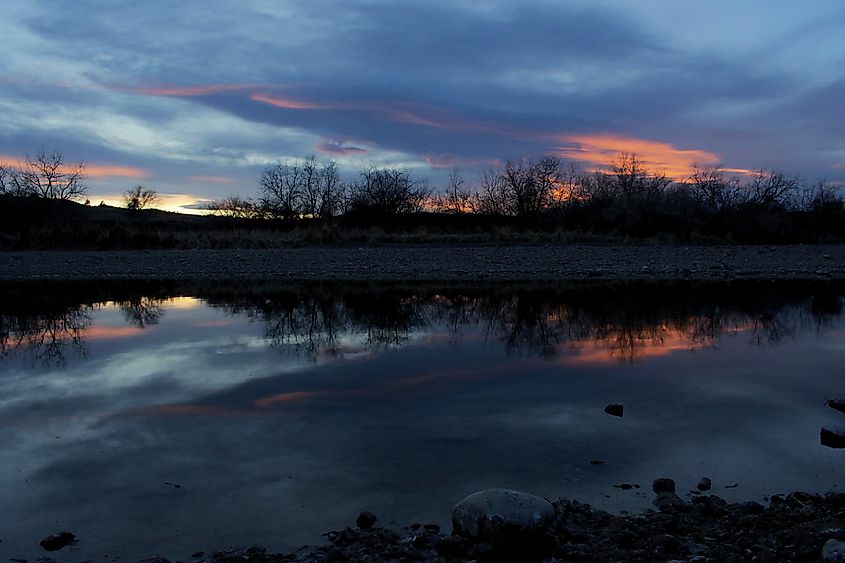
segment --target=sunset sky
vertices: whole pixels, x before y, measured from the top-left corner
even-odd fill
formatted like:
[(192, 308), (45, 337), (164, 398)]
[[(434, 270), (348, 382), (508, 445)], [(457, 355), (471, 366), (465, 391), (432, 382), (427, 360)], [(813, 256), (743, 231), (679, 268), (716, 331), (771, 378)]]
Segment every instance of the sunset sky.
[(268, 164), (310, 154), (337, 161), (348, 178), (366, 163), (402, 166), (438, 185), (452, 167), (460, 167), (468, 179), (508, 158), (553, 153), (591, 168), (605, 164), (618, 151), (635, 151), (652, 166), (677, 176), (693, 162), (718, 163), (737, 170), (772, 167), (845, 184), (845, 6), (840, 0), (789, 1), (721, 1), (595, 0), (506, 2), (266, 0), (188, 2), (62, 1), (4, 0), (0, 22), (0, 163), (11, 163), (40, 149), (59, 149), (68, 160), (87, 162), (91, 202), (115, 200), (123, 190), (141, 182), (165, 195), (164, 206), (170, 209), (228, 195), (254, 196), (259, 172)]

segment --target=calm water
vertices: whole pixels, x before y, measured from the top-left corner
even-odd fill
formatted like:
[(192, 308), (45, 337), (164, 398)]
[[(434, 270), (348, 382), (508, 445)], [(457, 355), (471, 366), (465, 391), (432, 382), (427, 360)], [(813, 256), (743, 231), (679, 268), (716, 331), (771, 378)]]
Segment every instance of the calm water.
[[(81, 540), (75, 551), (59, 552), (64, 561), (118, 555), (130, 560), (155, 554), (185, 558), (195, 551), (258, 543), (278, 551), (321, 540), (320, 533), (351, 524), (360, 510), (373, 510), (383, 523), (448, 522), (450, 507), (467, 494), (491, 486), (512, 487), (551, 498), (570, 496), (609, 510), (642, 510), (650, 505), (650, 482), (661, 475), (674, 478), (683, 494), (705, 476), (712, 478), (715, 493), (734, 501), (798, 489), (822, 492), (838, 488), (845, 473), (844, 452), (819, 445), (820, 426), (845, 424), (845, 415), (824, 406), (825, 397), (845, 398), (844, 286), (803, 284), (554, 286), (310, 285), (1, 285), (0, 298), (0, 557), (31, 558), (43, 555), (37, 541), (59, 530), (73, 531)], [(624, 418), (610, 417), (602, 408), (613, 401), (625, 404)], [(621, 491), (614, 484), (640, 483), (640, 490)]]

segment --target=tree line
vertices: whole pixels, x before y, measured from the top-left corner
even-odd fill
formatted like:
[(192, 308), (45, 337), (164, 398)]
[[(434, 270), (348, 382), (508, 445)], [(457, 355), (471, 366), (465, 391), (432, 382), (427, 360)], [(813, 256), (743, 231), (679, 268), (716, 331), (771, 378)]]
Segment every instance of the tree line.
[[(602, 235), (641, 237), (667, 235), (684, 240), (731, 239), (744, 242), (811, 241), (845, 238), (845, 201), (837, 186), (824, 182), (808, 183), (797, 175), (767, 168), (736, 176), (718, 165), (693, 166), (684, 177), (673, 178), (651, 169), (634, 153), (621, 153), (603, 170), (588, 170), (553, 156), (512, 160), (483, 172), (471, 183), (456, 168), (439, 190), (406, 168), (366, 166), (353, 178), (344, 180), (335, 161), (322, 162), (313, 156), (265, 167), (258, 180), (258, 194), (254, 197), (232, 196), (213, 202), (208, 208), (212, 214), (231, 217), (280, 221), (286, 224), (320, 224), (380, 227), (387, 223), (411, 228), (425, 215), (450, 218), (427, 223), (437, 229), (446, 224), (451, 229), (513, 227), (523, 230), (560, 231)], [(64, 200), (82, 199), (87, 195), (84, 163), (66, 163), (61, 153), (42, 151), (14, 166), (0, 166), (0, 196), (20, 196)], [(123, 206), (132, 211), (154, 207), (159, 200), (158, 192), (140, 184), (123, 193)]]
[(452, 171), (446, 184), (438, 191), (423, 180), (415, 179), (407, 168), (366, 166), (352, 181), (343, 181), (334, 162), (321, 163), (314, 156), (265, 168), (259, 180), (260, 194), (255, 198), (230, 197), (213, 203), (210, 208), (216, 215), (296, 221), (333, 220), (339, 217), (367, 217), (376, 225), (385, 218), (424, 212), (457, 216), (479, 216), (504, 219), (523, 228), (557, 229), (628, 236), (651, 236), (666, 232), (683, 238), (708, 237), (750, 239), (760, 236), (766, 239), (845, 235), (845, 200), (835, 185), (825, 182), (808, 183), (798, 176), (778, 170), (762, 169), (737, 177), (718, 165), (693, 165), (686, 176), (674, 179), (659, 171), (650, 170), (635, 153), (621, 153), (605, 169), (589, 171), (553, 156), (512, 160), (480, 174), (474, 183), (467, 182), (458, 169)]

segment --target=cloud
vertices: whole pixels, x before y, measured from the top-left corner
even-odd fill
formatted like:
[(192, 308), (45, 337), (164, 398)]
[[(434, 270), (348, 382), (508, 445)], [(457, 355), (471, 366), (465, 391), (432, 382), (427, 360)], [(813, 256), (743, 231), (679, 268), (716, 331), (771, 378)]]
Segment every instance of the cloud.
[(605, 133), (600, 134), (578, 134), (560, 135), (559, 140), (563, 143), (556, 152), (561, 157), (588, 164), (594, 167), (604, 167), (620, 153), (635, 153), (647, 169), (664, 171), (668, 176), (682, 176), (688, 173), (693, 164), (706, 165), (715, 165), (721, 161), (720, 156), (712, 152), (698, 149), (680, 149), (669, 143)]
[[(104, 164), (90, 163), (84, 163), (84, 174), (86, 177), (99, 179), (106, 178), (121, 178), (142, 179), (147, 178), (151, 175), (149, 171), (134, 167)], [(0, 155), (0, 165), (13, 167), (17, 167), (25, 164), (25, 159), (23, 158), (6, 155)], [(66, 172), (75, 169), (75, 165), (69, 164), (64, 166), (60, 169)]]
[[(776, 167), (843, 180), (843, 143), (838, 119), (845, 83), (837, 72), (845, 53), (834, 22), (841, 20), (842, 8), (832, 4), (760, 14), (762, 3), (701, 8), (693, 19), (688, 8), (623, 3), (616, 0), (574, 0), (563, 6), (539, 0), (471, 5), (442, 0), (350, 3), (327, 0), (282, 5), (249, 0), (235, 7), (217, 1), (198, 22), (191, 6), (153, 1), (112, 8), (91, 0), (79, 0), (70, 12), (87, 15), (67, 27), (68, 13), (25, 0), (9, 0), (4, 5), (4, 35), (10, 38), (0, 55), (0, 114), (0, 154), (45, 143), (82, 149), (86, 160), (125, 163), (173, 184), (192, 176), (236, 176), (226, 168), (246, 169), (319, 151), (334, 157), (347, 168), (368, 160), (407, 164), (435, 175), (444, 167), (480, 168), (498, 160), (562, 151), (593, 167), (606, 160), (608, 151), (635, 149), (648, 161), (675, 174), (692, 159), (710, 162), (714, 154), (733, 168)], [(716, 25), (724, 42), (707, 41)], [(223, 184), (203, 182), (210, 195)]]
[(189, 180), (195, 182), (218, 184), (235, 184), (240, 182), (236, 179), (225, 176), (203, 175), (199, 175), (197, 176), (192, 176), (188, 177)]
[(314, 147), (318, 152), (331, 155), (338, 155), (359, 154), (366, 153), (367, 150), (356, 146), (352, 146), (340, 141), (323, 140), (318, 143)]
[(214, 202), (211, 200), (200, 200), (193, 203), (180, 205), (179, 207), (182, 209), (207, 211), (210, 210)]

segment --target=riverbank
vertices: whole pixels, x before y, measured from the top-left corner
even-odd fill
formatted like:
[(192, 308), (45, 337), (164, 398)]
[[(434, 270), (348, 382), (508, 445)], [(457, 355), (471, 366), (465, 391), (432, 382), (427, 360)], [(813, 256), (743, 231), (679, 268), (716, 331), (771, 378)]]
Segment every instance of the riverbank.
[(306, 547), (292, 553), (270, 553), (259, 547), (211, 553), (196, 552), (193, 560), (220, 563), (391, 561), (443, 562), (450, 561), (630, 561), (761, 561), (841, 561), (845, 530), (845, 494), (812, 495), (805, 493), (772, 496), (766, 506), (756, 502), (728, 503), (716, 495), (700, 495), (687, 502), (670, 493), (662, 492), (655, 501), (656, 509), (634, 515), (614, 515), (575, 501), (561, 499), (554, 503), (554, 518), (543, 532), (521, 543), (517, 536), (472, 539), (455, 533), (446, 534), (436, 525), (413, 524), (398, 530), (383, 528), (362, 515), (355, 526), (325, 534), (327, 544), (317, 547)]
[(61, 251), (0, 252), (0, 280), (95, 279), (272, 279), (394, 281), (458, 280), (582, 280), (587, 279), (630, 280), (835, 279), (845, 279), (845, 245), (723, 246), (567, 245), (563, 246), (424, 246), (306, 247), (269, 250)]

